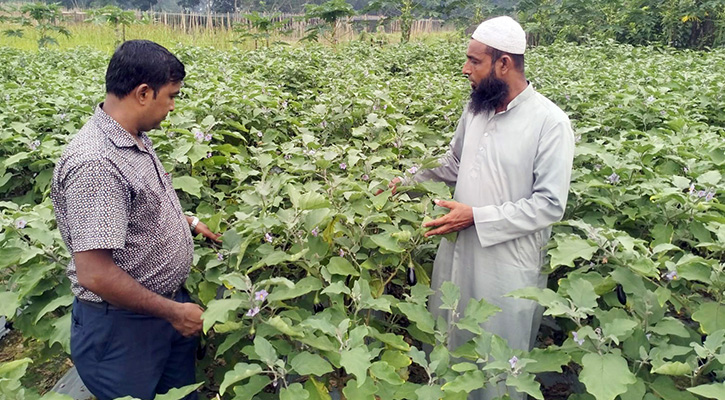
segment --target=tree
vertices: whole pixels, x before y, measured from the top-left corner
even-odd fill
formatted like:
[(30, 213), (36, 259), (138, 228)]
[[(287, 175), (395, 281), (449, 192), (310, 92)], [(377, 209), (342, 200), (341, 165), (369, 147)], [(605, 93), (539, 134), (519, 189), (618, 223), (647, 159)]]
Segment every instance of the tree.
[(662, 19), (668, 44), (678, 47), (699, 48), (714, 47), (719, 37), (721, 45), (725, 36), (725, 3), (721, 0), (669, 0), (663, 4)]
[(177, 3), (183, 10), (188, 11), (189, 11), (199, 6), (200, 2), (200, 0), (178, 0)]
[(476, 26), (489, 17), (499, 15), (508, 15), (512, 13), (513, 7), (510, 2), (487, 0), (443, 0), (429, 8), (427, 15), (436, 18), (442, 19), (451, 22), (462, 32), (472, 27)]
[(384, 9), (392, 9), (397, 15), (396, 19), (400, 21), (401, 33), (401, 42), (408, 42), (410, 38), (412, 23), (414, 19), (413, 12), (419, 5), (418, 3), (414, 3), (413, 0), (373, 0), (364, 11), (366, 12), (383, 10)]
[(237, 11), (236, 6), (236, 0), (212, 0), (212, 11), (220, 13), (235, 12)]
[[(24, 26), (33, 26), (38, 31), (39, 35), (38, 44), (39, 48), (44, 48), (49, 45), (59, 45), (53, 34), (58, 34), (70, 37), (70, 31), (66, 28), (58, 24), (62, 21), (62, 16), (59, 3), (46, 4), (38, 3), (24, 4), (20, 9), (22, 17), (10, 18)], [(10, 29), (5, 31), (6, 36), (22, 37), (23, 33), (22, 29)]]
[(126, 40), (126, 28), (136, 21), (136, 17), (134, 11), (125, 11), (118, 7), (109, 5), (99, 9), (92, 9), (88, 11), (90, 18), (86, 21), (93, 21), (97, 23), (107, 23), (114, 28), (116, 39), (116, 45), (117, 45)]
[(117, 4), (120, 8), (127, 9), (138, 9), (143, 11), (147, 11), (149, 10), (158, 3), (158, 0), (117, 0)]
[(276, 21), (280, 15), (279, 13), (268, 15), (263, 15), (256, 12), (245, 14), (243, 17), (249, 21), (250, 28), (245, 24), (235, 25), (234, 30), (235, 32), (240, 33), (240, 39), (235, 42), (242, 42), (248, 39), (253, 39), (256, 50), (258, 47), (258, 42), (263, 39), (266, 43), (266, 47), (269, 47), (271, 35), (276, 32), (280, 32), (290, 20), (287, 19)]
[(333, 44), (337, 44), (337, 34), (340, 22), (343, 18), (347, 18), (355, 15), (356, 13), (352, 6), (344, 0), (330, 0), (320, 5), (308, 4), (305, 7), (305, 20), (309, 21), (314, 19), (318, 19), (322, 22), (307, 29), (307, 36), (303, 39), (310, 40), (317, 40), (321, 34), (324, 37), (327, 32), (328, 38)]

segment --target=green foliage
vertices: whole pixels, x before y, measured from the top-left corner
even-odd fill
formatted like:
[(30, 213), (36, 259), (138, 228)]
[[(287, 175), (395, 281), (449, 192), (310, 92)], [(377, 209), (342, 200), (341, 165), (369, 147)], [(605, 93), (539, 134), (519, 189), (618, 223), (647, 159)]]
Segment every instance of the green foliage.
[[(52, 3), (48, 4), (38, 3), (29, 3), (20, 7), (20, 11), (24, 15), (16, 20), (24, 25), (33, 26), (38, 32), (39, 36), (38, 41), (38, 48), (44, 48), (50, 45), (57, 45), (58, 43), (54, 34), (62, 35), (68, 37), (70, 36), (70, 32), (66, 27), (59, 25), (63, 17), (61, 11), (59, 3)], [(19, 32), (16, 30), (13, 36), (19, 36)], [(8, 35), (8, 30), (5, 34)]]
[(283, 35), (289, 32), (283, 29), (290, 20), (279, 18), (279, 14), (263, 15), (256, 12), (243, 15), (248, 20), (248, 24), (237, 24), (233, 29), (240, 35), (236, 42), (243, 42), (249, 39), (253, 39), (255, 46), (257, 50), (259, 41), (264, 41), (268, 48), (270, 44), (270, 39), (274, 33)]
[(320, 36), (324, 37), (332, 43), (336, 44), (338, 40), (338, 33), (340, 26), (342, 20), (350, 17), (356, 14), (355, 10), (344, 0), (329, 0), (319, 5), (313, 4), (306, 4), (304, 18), (307, 22), (317, 20), (318, 24), (309, 26), (305, 40), (317, 41)]
[(23, 37), (24, 33), (22, 29), (8, 29), (4, 31), (3, 30), (3, 34), (8, 37), (15, 37), (19, 38)]
[(107, 23), (113, 27), (116, 37), (116, 45), (126, 41), (126, 28), (136, 22), (136, 14), (132, 11), (126, 11), (116, 6), (108, 5), (98, 9), (92, 9), (88, 11), (89, 18), (86, 21), (93, 21), (96, 23)]
[(49, 392), (41, 396), (36, 390), (24, 388), (20, 381), (25, 375), (28, 365), (32, 363), (32, 360), (28, 358), (21, 359), (0, 363), (0, 396), (4, 399), (50, 400), (71, 400), (72, 398), (66, 395), (61, 395), (55, 392)]
[[(423, 237), (422, 220), (443, 213), (430, 199), (451, 197), (445, 184), (424, 184), (373, 197), (392, 177), (431, 165), (448, 144), (468, 92), (466, 80), (452, 81), (459, 73), (466, 43), (440, 41), (427, 45), (410, 43), (381, 47), (355, 43), (333, 49), (311, 44), (305, 47), (272, 47), (245, 53), (179, 47), (173, 50), (187, 66), (188, 75), (176, 109), (159, 130), (150, 133), (164, 166), (172, 174), (182, 205), (225, 234), (222, 246), (198, 242), (188, 288), (205, 309), (204, 328), (211, 351), (198, 367), (209, 377), (206, 390), (218, 390), (221, 398), (327, 398), (334, 390), (350, 398), (463, 399), (469, 391), (503, 382), (516, 391), (543, 398), (533, 374), (574, 366), (589, 395), (602, 399), (718, 397), (725, 358), (725, 330), (722, 326), (724, 217), (720, 199), (724, 166), (722, 88), (725, 55), (720, 49), (707, 53), (619, 45), (611, 41), (583, 47), (564, 43), (527, 52), (527, 75), (536, 87), (569, 112), (579, 139), (567, 213), (548, 246), (549, 289), (525, 289), (511, 295), (537, 300), (564, 330), (565, 340), (530, 352), (514, 350), (479, 326), (498, 309), (485, 301), (469, 301), (464, 314), (448, 322), (429, 314), (425, 302), (432, 292), (426, 285), (438, 241)], [(107, 54), (83, 50), (28, 53), (0, 48), (0, 87), (0, 227), (0, 309), (24, 335), (60, 349), (67, 348), (70, 292), (64, 270), (69, 256), (57, 231), (47, 193), (54, 161), (100, 100)], [(467, 331), (472, 340), (455, 350), (446, 347), (451, 330)], [(457, 308), (459, 290), (448, 283), (440, 289), (446, 308)], [(405, 283), (409, 267), (416, 271), (419, 284), (411, 287)], [(618, 299), (616, 285), (621, 285), (625, 300)]]
[(523, 0), (516, 7), (519, 19), (529, 34), (530, 44), (545, 44), (560, 40), (574, 41), (581, 43), (591, 39), (614, 39), (620, 42), (639, 45), (655, 43), (679, 47), (704, 49), (723, 45), (725, 38), (725, 3), (718, 0), (593, 0)]
[(422, 6), (412, 0), (376, 0), (369, 3), (368, 7), (363, 11), (367, 12), (374, 11), (379, 11), (386, 8), (395, 10), (394, 11), (398, 14), (396, 18), (400, 22), (401, 36), (401, 42), (405, 43), (410, 40), (411, 29), (414, 18), (413, 14), (416, 8)]

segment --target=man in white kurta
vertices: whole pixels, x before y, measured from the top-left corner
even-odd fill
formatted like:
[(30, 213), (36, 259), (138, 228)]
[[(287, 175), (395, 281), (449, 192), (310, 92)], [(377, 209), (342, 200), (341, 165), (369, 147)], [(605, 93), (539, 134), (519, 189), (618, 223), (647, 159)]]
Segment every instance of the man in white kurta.
[[(455, 242), (442, 239), (433, 268), (432, 287), (437, 290), (443, 282), (450, 281), (462, 289), (458, 312), (462, 316), (470, 298), (483, 298), (503, 309), (484, 324), (483, 328), (506, 339), (511, 348), (529, 350), (533, 345), (541, 318), (541, 311), (534, 301), (502, 297), (511, 291), (526, 287), (546, 287), (546, 276), (540, 273), (545, 256), (543, 249), (550, 237), (551, 224), (561, 219), (565, 209), (570, 180), (574, 148), (574, 137), (568, 117), (561, 109), (535, 90), (525, 78), (523, 71), (523, 53), (526, 47), (525, 36), (519, 24), (507, 17), (499, 17), (481, 24), (470, 42), (463, 71), (470, 79), (474, 93), (460, 120), (448, 152), (441, 158), (439, 167), (419, 172), (413, 179), (419, 181), (431, 179), (445, 182), (455, 187), (453, 201), (437, 201), (438, 205), (452, 209), (447, 215), (425, 225), (433, 228), (427, 235), (442, 234), (459, 231)], [(494, 92), (482, 95), (494, 98), (494, 105), (489, 109), (476, 108), (476, 91), (480, 85), (487, 85), (496, 90), (492, 80), (505, 83), (506, 96), (496, 103)], [(450, 337), (449, 348), (454, 349), (472, 338), (465, 332), (459, 332)], [(434, 314), (443, 315), (451, 321), (451, 313), (440, 309), (440, 297), (434, 297), (428, 306)], [(497, 391), (487, 390), (485, 397), (479, 393), (471, 398), (493, 398)]]

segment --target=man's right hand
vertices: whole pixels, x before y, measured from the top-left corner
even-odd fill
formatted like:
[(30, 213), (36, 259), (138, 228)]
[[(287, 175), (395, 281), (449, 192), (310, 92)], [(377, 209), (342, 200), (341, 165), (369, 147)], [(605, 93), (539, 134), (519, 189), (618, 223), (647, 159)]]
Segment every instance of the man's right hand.
[[(389, 188), (392, 188), (392, 194), (396, 194), (397, 188), (397, 186), (403, 181), (398, 177), (396, 177), (390, 181), (388, 185)], [(379, 190), (375, 193), (375, 197), (376, 196), (380, 194), (383, 193), (384, 189), (378, 189)]]
[(115, 264), (110, 249), (99, 249), (80, 252), (74, 254), (78, 279), (80, 284), (112, 305), (137, 313), (155, 316), (166, 320), (183, 335), (188, 337), (199, 334), (203, 326), (201, 316), (204, 310), (199, 305), (192, 303), (179, 303), (152, 292), (143, 286)]
[(202, 321), (201, 316), (204, 311), (202, 307), (194, 303), (176, 303), (175, 310), (173, 318), (169, 321), (176, 330), (180, 332), (183, 336), (188, 337), (198, 335), (202, 328)]

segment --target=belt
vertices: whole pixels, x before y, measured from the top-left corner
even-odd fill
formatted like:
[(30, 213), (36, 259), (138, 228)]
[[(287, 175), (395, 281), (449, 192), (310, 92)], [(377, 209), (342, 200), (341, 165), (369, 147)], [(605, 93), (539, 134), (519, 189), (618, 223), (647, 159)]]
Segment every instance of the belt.
[(173, 300), (175, 300), (176, 296), (183, 290), (183, 286), (180, 286), (171, 292), (163, 294), (159, 294), (163, 297)]
[[(122, 308), (113, 305), (105, 301), (96, 302), (85, 300), (78, 298), (77, 300), (81, 303), (95, 308), (111, 310), (122, 310)], [(162, 294), (158, 294), (161, 296), (168, 299), (175, 300), (176, 296), (183, 290), (183, 286), (181, 286), (174, 290), (174, 291)]]

